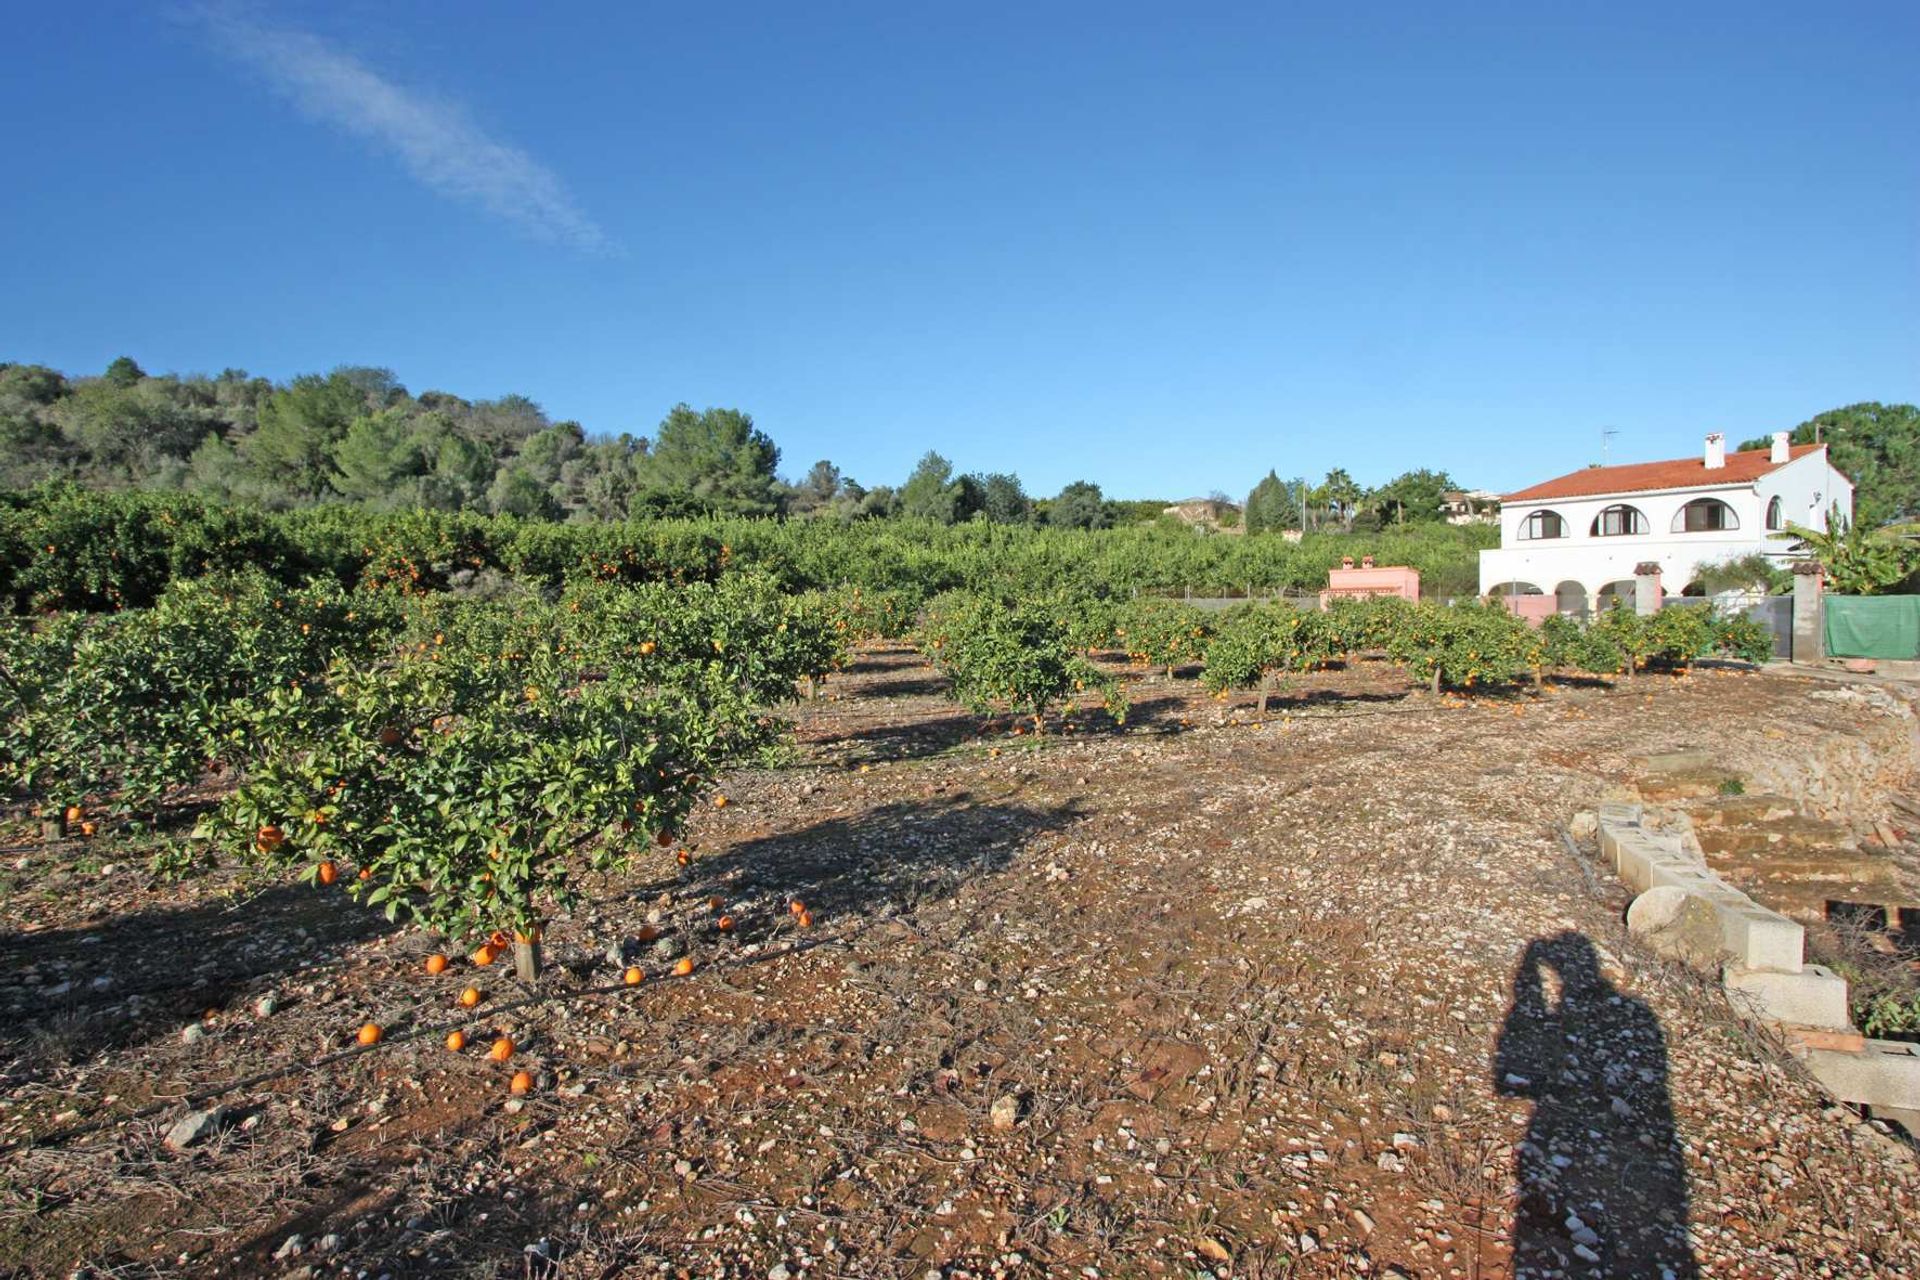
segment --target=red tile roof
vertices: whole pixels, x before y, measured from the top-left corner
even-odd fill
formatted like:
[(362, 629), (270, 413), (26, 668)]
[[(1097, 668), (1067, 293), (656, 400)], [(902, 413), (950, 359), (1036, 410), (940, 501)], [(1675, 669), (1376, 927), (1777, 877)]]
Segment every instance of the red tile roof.
[[(1504, 496), (1504, 503), (1599, 496), (1617, 493), (1664, 490), (1709, 485), (1743, 485), (1752, 483), (1786, 463), (1772, 463), (1770, 448), (1727, 453), (1724, 467), (1708, 471), (1700, 454), (1680, 459), (1606, 467), (1592, 467), (1571, 473)], [(1810, 444), (1790, 446), (1790, 462), (1820, 449), (1825, 445)]]

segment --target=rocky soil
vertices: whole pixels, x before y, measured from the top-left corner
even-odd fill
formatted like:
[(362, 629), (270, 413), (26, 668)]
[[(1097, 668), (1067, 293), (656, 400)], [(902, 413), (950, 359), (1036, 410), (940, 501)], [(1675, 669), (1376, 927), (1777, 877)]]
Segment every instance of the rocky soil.
[[(1605, 796), (1658, 787), (1646, 756), (1704, 748), (1717, 768), (1900, 864), (1916, 722), (1905, 698), (1862, 699), (1805, 677), (1708, 671), (1475, 700), (1431, 697), (1374, 662), (1299, 680), (1265, 717), (1134, 670), (1135, 717), (1119, 732), (1090, 710), (1040, 740), (963, 716), (910, 652), (882, 646), (796, 714), (799, 746), (790, 766), (735, 775), (689, 834), (697, 856), (683, 869), (667, 853), (593, 887), (591, 907), (550, 927), (548, 980), (528, 993), (497, 967), (422, 973), (433, 938), (393, 929), (320, 889), (252, 884), (237, 873), (154, 886), (132, 840), (9, 850), (0, 893), (0, 1274), (63, 1276), (1117, 1276), (1906, 1275), (1920, 1267), (1920, 1176), (1905, 1140), (1826, 1101), (1770, 1037), (1733, 1021), (1712, 986), (1636, 951), (1618, 923), (1625, 896), (1561, 829)], [(456, 1026), (480, 1046), (506, 1032), (518, 1047), (509, 1065), (442, 1046)], [(506, 1089), (516, 1066), (539, 1077), (524, 1099)], [(388, 1029), (371, 1050), (352, 1043), (368, 1019)], [(470, 982), (486, 993), (472, 1012), (453, 1001)], [(802, 931), (786, 908), (797, 897), (816, 920)], [(714, 899), (741, 924), (718, 932)]]

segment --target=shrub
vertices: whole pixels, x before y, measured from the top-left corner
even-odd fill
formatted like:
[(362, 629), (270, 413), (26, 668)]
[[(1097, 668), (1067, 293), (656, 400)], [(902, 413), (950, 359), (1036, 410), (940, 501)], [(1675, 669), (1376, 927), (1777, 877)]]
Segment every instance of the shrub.
[(1407, 613), (1386, 644), (1389, 657), (1407, 667), (1411, 675), (1430, 682), (1436, 692), (1443, 687), (1470, 688), (1510, 684), (1542, 665), (1544, 642), (1527, 624), (1497, 602), (1456, 605), (1421, 605)]
[(1042, 605), (1012, 605), (968, 593), (949, 592), (933, 599), (924, 611), (920, 632), (921, 648), (950, 680), (952, 696), (978, 714), (987, 714), (1001, 707), (1032, 716), (1036, 729), (1043, 728), (1047, 711), (1085, 689), (1101, 690), (1107, 710), (1117, 720), (1124, 720), (1128, 704), (1116, 685), (1076, 651), (1068, 630)]
[(1222, 618), (1206, 649), (1202, 684), (1210, 690), (1259, 689), (1259, 712), (1264, 715), (1269, 697), (1283, 673), (1311, 670), (1334, 659), (1333, 628), (1327, 614), (1302, 611), (1286, 605), (1264, 604), (1238, 607)]
[(1134, 659), (1164, 668), (1170, 679), (1178, 666), (1203, 662), (1212, 627), (1210, 619), (1202, 612), (1180, 601), (1155, 596), (1141, 596), (1121, 606), (1114, 630), (1114, 637)]
[(483, 651), (501, 636), (497, 617), (442, 646), (404, 647), (388, 661), (367, 665), (336, 662), (319, 682), (276, 689), (251, 708), (252, 758), (243, 784), (199, 827), (198, 836), (319, 880), (324, 862), (343, 869), (348, 893), (396, 919), (411, 919), (458, 938), (500, 929), (533, 936), (546, 912), (574, 901), (579, 868), (617, 866), (650, 837), (675, 830), (723, 757), (730, 735), (711, 704), (677, 689), (650, 687), (635, 665), (599, 669), (565, 641), (539, 642), (551, 619), (535, 615), (517, 620), (519, 642), (491, 656)]

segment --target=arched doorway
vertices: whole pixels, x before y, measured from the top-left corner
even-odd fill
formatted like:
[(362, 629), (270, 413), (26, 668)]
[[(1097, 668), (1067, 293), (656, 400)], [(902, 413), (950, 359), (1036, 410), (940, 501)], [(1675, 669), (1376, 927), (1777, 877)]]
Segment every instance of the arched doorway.
[(1555, 587), (1556, 610), (1559, 614), (1583, 618), (1588, 612), (1588, 597), (1583, 583), (1569, 580), (1560, 583)]
[(1597, 611), (1610, 608), (1617, 602), (1629, 609), (1634, 608), (1636, 603), (1636, 583), (1634, 579), (1624, 579), (1606, 583), (1594, 594), (1594, 607)]

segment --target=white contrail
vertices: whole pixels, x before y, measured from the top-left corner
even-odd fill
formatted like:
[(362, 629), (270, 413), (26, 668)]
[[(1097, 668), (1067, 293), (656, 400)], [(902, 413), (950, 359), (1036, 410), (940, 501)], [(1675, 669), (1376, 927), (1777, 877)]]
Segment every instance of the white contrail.
[(559, 177), (524, 151), (489, 137), (458, 104), (435, 100), (386, 79), (346, 52), (307, 31), (266, 26), (226, 9), (202, 9), (199, 15), (220, 50), (262, 72), (272, 86), (310, 117), (366, 139), (395, 153), (412, 177), (443, 195), (477, 204), (538, 237), (590, 252), (616, 251), (616, 245), (579, 209)]

